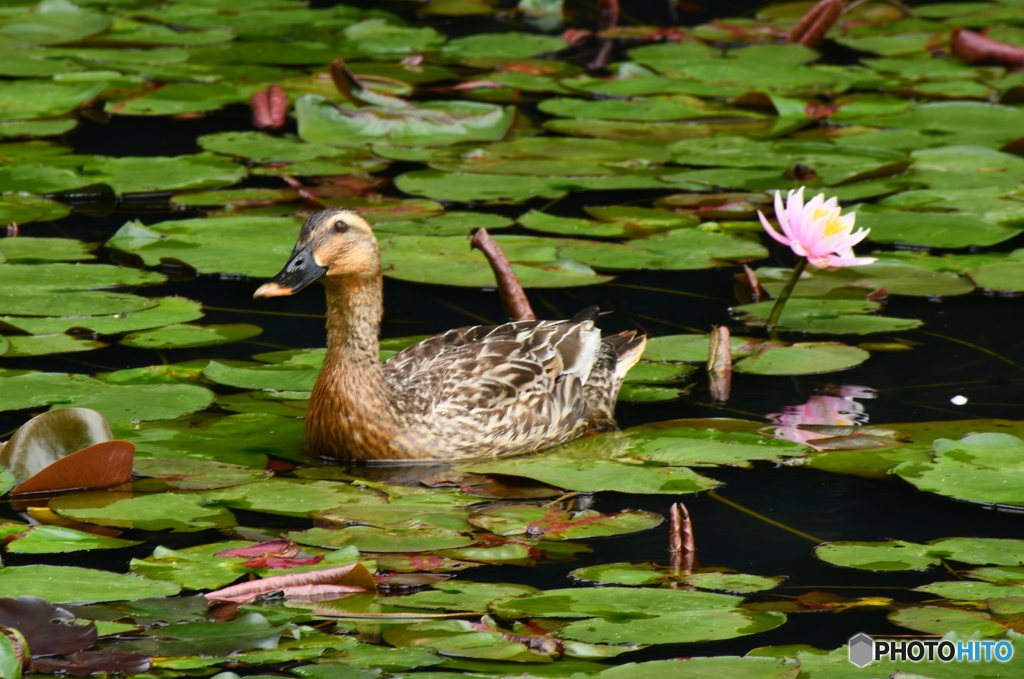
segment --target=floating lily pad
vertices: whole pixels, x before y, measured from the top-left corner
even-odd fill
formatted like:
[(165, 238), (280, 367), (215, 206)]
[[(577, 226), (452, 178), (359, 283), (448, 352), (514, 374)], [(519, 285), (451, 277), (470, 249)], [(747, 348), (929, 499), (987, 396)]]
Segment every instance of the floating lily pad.
[(157, 349), (203, 346), (243, 340), (261, 334), (263, 330), (259, 326), (243, 323), (202, 326), (181, 324), (169, 325), (156, 329), (131, 333), (119, 342), (123, 345), (140, 348)]
[[(30, 333), (39, 334), (65, 332), (71, 328), (82, 327), (100, 334), (113, 334), (194, 320), (203, 316), (200, 303), (179, 297), (168, 297), (148, 300), (130, 295), (127, 300), (128, 304), (124, 312), (95, 316), (75, 316), (69, 315), (57, 317), (9, 316), (0, 316), (0, 322)], [(149, 307), (138, 310), (132, 310), (132, 305), (136, 300)], [(57, 309), (45, 308), (52, 313), (60, 313)], [(158, 302), (153, 306), (148, 306), (153, 302)], [(104, 302), (111, 298), (103, 297)]]
[(934, 457), (932, 462), (905, 462), (895, 468), (893, 472), (921, 489), (969, 501), (1024, 505), (1024, 495), (1021, 491), (1024, 481), (1024, 441), (1012, 435), (1000, 433), (983, 433), (967, 436), (960, 440), (939, 439), (934, 442)]
[(339, 482), (325, 481), (299, 481), (292, 479), (272, 479), (208, 492), (202, 497), (205, 504), (294, 516), (306, 516), (315, 511), (351, 503), (384, 503), (383, 499), (366, 489)]
[[(862, 299), (869, 292), (883, 288), (890, 294), (933, 297), (962, 295), (973, 291), (974, 287), (969, 280), (950, 271), (936, 271), (883, 257), (874, 263), (856, 267), (846, 267), (832, 271), (810, 269), (804, 272), (793, 291), (796, 297), (820, 297)], [(759, 282), (771, 294), (777, 296), (791, 277), (792, 270), (771, 268), (761, 268), (755, 271)]]
[(203, 387), (189, 385), (114, 385), (83, 375), (56, 373), (30, 373), (9, 377), (0, 377), (0, 410), (13, 410), (50, 405), (55, 408), (66, 407), (87, 407), (98, 411), (112, 421), (172, 419), (204, 408), (212, 403), (215, 395)]
[(832, 342), (807, 342), (784, 346), (762, 345), (763, 349), (734, 363), (734, 370), (744, 373), (768, 375), (792, 375), (817, 374), (844, 370), (857, 366), (870, 358), (870, 353), (860, 348)]
[(37, 596), (53, 603), (93, 602), (112, 601), (172, 596), (180, 592), (180, 586), (173, 583), (161, 582), (130, 574), (119, 574), (93, 569), (64, 566), (37, 565), (0, 568), (0, 594), (11, 597), (24, 596)]
[(454, 59), (489, 57), (523, 58), (564, 49), (567, 45), (559, 37), (527, 33), (506, 32), (508, 33), (484, 33), (457, 38), (448, 42), (440, 51), (443, 56)]
[(59, 553), (98, 549), (115, 549), (141, 544), (143, 542), (90, 534), (71, 528), (59, 526), (35, 526), (6, 545), (6, 550), (10, 552), (32, 554)]
[[(200, 418), (195, 421), (184, 420), (151, 423), (115, 425), (115, 435), (135, 443), (137, 448), (136, 458), (172, 458), (206, 460), (262, 468), (266, 465), (268, 454), (299, 461), (306, 459), (302, 452), (303, 422), (297, 418), (254, 413), (246, 413), (216, 418)], [(169, 385), (153, 385), (158, 389)]]
[[(0, 83), (0, 97), (4, 103), (0, 105), (0, 120), (9, 121), (60, 116), (67, 114), (97, 97), (107, 87), (105, 82), (62, 83), (50, 81), (8, 80)], [(0, 44), (3, 40), (3, 27), (0, 25)]]
[[(912, 329), (922, 326), (923, 322), (916, 319), (896, 318), (870, 315), (871, 312), (880, 308), (880, 303), (861, 300), (849, 300), (810, 298), (792, 298), (786, 304), (779, 322), (780, 327), (792, 330), (834, 334), (867, 334), (879, 332), (894, 332)], [(765, 325), (775, 301), (736, 306), (733, 310), (743, 315), (743, 321), (754, 326)]]
[(648, 529), (658, 525), (663, 521), (662, 517), (652, 513), (626, 510), (612, 515), (606, 515), (593, 511), (571, 513), (561, 509), (522, 505), (523, 506), (486, 508), (474, 513), (468, 520), (474, 525), (499, 535), (525, 535), (533, 539), (550, 540), (576, 539), (630, 533)]
[(247, 172), (245, 167), (216, 154), (203, 153), (173, 157), (145, 157), (97, 158), (83, 165), (83, 171), (90, 174), (91, 181), (101, 181), (107, 183), (119, 193), (147, 192), (205, 188), (230, 185), (246, 176)]
[[(68, 239), (22, 237), (17, 239), (4, 240), (0, 242), (3, 247), (0, 251), (4, 253), (9, 261), (20, 259), (38, 259), (52, 261), (79, 259), (92, 259), (87, 253), (94, 249), (79, 241)], [(23, 224), (39, 221), (48, 221), (62, 218), (70, 213), (70, 208), (56, 201), (26, 193), (0, 194), (0, 221)], [(41, 247), (41, 243), (49, 243), (53, 248), (53, 254), (47, 254), (45, 248)], [(72, 253), (82, 254), (82, 257), (71, 257)]]
[(147, 265), (154, 266), (164, 261), (185, 263), (202, 273), (209, 272), (235, 273), (269, 278), (278, 272), (292, 250), (299, 223), (292, 218), (270, 217), (247, 218), (243, 220), (227, 217), (198, 219), (174, 220), (146, 226), (136, 221), (129, 222), (120, 228), (108, 242), (109, 247), (139, 255)]
[(83, 9), (71, 3), (58, 0), (44, 0), (30, 11), (20, 15), (16, 14), (0, 25), (0, 47), (21, 47), (29, 45), (49, 45), (76, 42), (103, 31), (111, 25), (112, 20), (104, 13), (88, 9)]
[(3, 355), (11, 357), (37, 356), (84, 351), (109, 346), (105, 343), (87, 338), (76, 337), (62, 334), (51, 334), (47, 335), (21, 336), (12, 336), (5, 339), (8, 346)]
[(1003, 539), (967, 538), (945, 538), (922, 544), (895, 540), (886, 542), (836, 542), (819, 545), (815, 550), (816, 557), (835, 565), (873, 570), (921, 570), (938, 565), (945, 559), (974, 564), (992, 564), (1013, 566), (1024, 565), (1024, 541)]
[(547, 459), (482, 463), (462, 468), (475, 473), (493, 473), (532, 478), (557, 487), (584, 492), (595, 492), (605, 490), (646, 494), (678, 494), (695, 492), (716, 487), (718, 482), (698, 474), (685, 467), (659, 467), (620, 463), (602, 460), (593, 461)]
[(182, 493), (161, 493), (136, 495), (98, 491), (62, 496), (51, 501), (50, 507), (59, 514), (75, 520), (102, 525), (153, 531), (168, 530), (175, 532), (191, 532), (237, 525), (234, 516), (227, 510), (220, 507), (205, 505), (201, 496)]
[(168, 83), (158, 88), (121, 101), (108, 102), (105, 109), (110, 113), (120, 115), (151, 116), (176, 115), (212, 111), (227, 105), (247, 101), (252, 95), (255, 88), (250, 86), (239, 86), (226, 83)]
[(420, 146), (446, 144), (464, 141), (490, 141), (500, 139), (505, 135), (513, 121), (514, 111), (495, 105), (476, 102), (427, 102), (396, 109), (387, 109), (374, 106), (350, 110), (339, 107), (331, 101), (317, 95), (305, 95), (296, 102), (295, 114), (299, 127), (299, 135), (306, 141), (343, 146), (359, 146), (372, 143), (382, 143), (398, 146)]

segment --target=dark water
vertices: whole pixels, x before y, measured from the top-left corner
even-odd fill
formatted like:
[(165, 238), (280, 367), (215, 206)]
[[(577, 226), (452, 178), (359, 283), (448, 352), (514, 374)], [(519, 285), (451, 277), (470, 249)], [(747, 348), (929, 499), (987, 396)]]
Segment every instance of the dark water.
[[(834, 568), (812, 557), (815, 540), (878, 540), (891, 537), (919, 542), (942, 537), (1021, 537), (1023, 516), (918, 492), (901, 480), (870, 480), (799, 468), (760, 464), (753, 469), (713, 469), (707, 475), (725, 482), (718, 495), (806, 535), (800, 536), (704, 494), (683, 497), (598, 494), (593, 508), (612, 512), (627, 507), (665, 513), (672, 500), (685, 500), (693, 520), (700, 563), (755, 574), (789, 576), (777, 594), (798, 596), (817, 588), (851, 597), (885, 596), (908, 602), (924, 598), (906, 589), (940, 578), (934, 574), (883, 574)], [(1021, 391), (1024, 338), (1020, 301), (976, 294), (936, 301), (914, 298), (891, 298), (887, 314), (924, 319), (924, 329), (897, 335), (918, 344), (912, 352), (874, 353), (867, 363), (851, 371), (815, 377), (735, 376), (728, 406), (715, 405), (702, 382), (676, 401), (619, 405), (622, 426), (684, 417), (740, 417), (758, 420), (789, 405), (800, 404), (824, 385), (863, 385), (877, 390), (877, 399), (861, 401), (871, 424), (984, 417), (1024, 419)], [(223, 346), (155, 352), (116, 346), (86, 353), (4, 361), (7, 367), (70, 372), (97, 372), (200, 358), (244, 358), (271, 349), (322, 346), (324, 301), (318, 289), (280, 300), (256, 301), (250, 298), (259, 281), (181, 274), (177, 280), (145, 292), (199, 299), (208, 307), (204, 323), (251, 322), (265, 329), (256, 340)], [(737, 335), (745, 331), (729, 317), (735, 268), (693, 272), (627, 272), (608, 285), (529, 293), (540, 316), (558, 319), (594, 303), (614, 312), (601, 323), (608, 332), (637, 327), (654, 336), (689, 331), (706, 332), (712, 325), (729, 324)], [(248, 108), (234, 107), (208, 118), (188, 122), (119, 117), (107, 124), (88, 121), (66, 139), (76, 152), (140, 156), (196, 152), (195, 137), (214, 131), (251, 129)], [(418, 285), (387, 279), (384, 337), (437, 333), (454, 326), (504, 320), (495, 291)], [(875, 634), (907, 632), (886, 622), (885, 611), (866, 609), (841, 614), (801, 613), (774, 631), (717, 643), (658, 647), (621, 658), (631, 660), (691, 655), (743, 653), (760, 645), (801, 643), (834, 649), (859, 630)], [(469, 579), (520, 582), (550, 589), (569, 585), (565, 575), (573, 568), (612, 561), (666, 560), (668, 532), (664, 527), (637, 535), (590, 541), (594, 551), (569, 564), (548, 564), (536, 568), (490, 567), (470, 571)], [(122, 204), (106, 215), (79, 213), (51, 225), (29, 225), (24, 235), (58, 235), (102, 242), (130, 218), (152, 223), (169, 217), (156, 198), (153, 204)], [(152, 534), (153, 544), (118, 551), (116, 563), (106, 554), (75, 555), (73, 564), (125, 571), (131, 556), (147, 556), (155, 543), (176, 546), (209, 542), (218, 536)], [(667, 23), (667, 3), (633, 3), (625, 12), (647, 23)], [(455, 33), (501, 29), (492, 20), (465, 22), (436, 18), (434, 25)], [(599, 203), (638, 202), (658, 197), (662, 192), (601, 193)], [(68, 557), (9, 554), (5, 563), (69, 563)], [(577, 217), (588, 196), (575, 194), (554, 212)], [(0, 431), (8, 432), (26, 420), (27, 412), (0, 415)], [(756, 3), (708, 3), (717, 13), (741, 13)], [(700, 23), (710, 16), (694, 11), (680, 18), (685, 23)], [(494, 210), (517, 216), (537, 203)], [(953, 406), (950, 397), (966, 395), (967, 405)], [(398, 3), (375, 3), (391, 11), (403, 8)], [(1004, 245), (1007, 250), (1024, 244), (1020, 237)], [(249, 523), (264, 526), (268, 517), (261, 514)], [(393, 175), (405, 170), (398, 164), (387, 171)], [(109, 261), (110, 253), (101, 250), (101, 261)]]

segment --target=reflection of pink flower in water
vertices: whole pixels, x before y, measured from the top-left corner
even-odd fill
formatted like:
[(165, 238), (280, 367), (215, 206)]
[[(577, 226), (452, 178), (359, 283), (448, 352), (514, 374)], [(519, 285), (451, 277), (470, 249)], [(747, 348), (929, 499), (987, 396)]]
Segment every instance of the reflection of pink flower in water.
[(863, 405), (854, 399), (862, 399), (875, 398), (876, 393), (872, 388), (853, 385), (845, 385), (837, 388), (825, 388), (824, 392), (813, 395), (805, 404), (794, 406), (786, 406), (781, 413), (773, 413), (766, 416), (769, 421), (779, 426), (772, 432), (772, 436), (819, 449), (808, 441), (823, 438), (821, 433), (800, 429), (798, 425), (819, 425), (852, 426), (866, 423), (868, 418)]

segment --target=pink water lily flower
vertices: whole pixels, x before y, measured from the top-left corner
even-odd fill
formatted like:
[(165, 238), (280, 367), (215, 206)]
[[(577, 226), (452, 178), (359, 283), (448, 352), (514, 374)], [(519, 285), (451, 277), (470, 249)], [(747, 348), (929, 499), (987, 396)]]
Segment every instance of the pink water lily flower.
[(821, 269), (830, 269), (874, 263), (875, 257), (855, 257), (852, 247), (862, 241), (869, 233), (869, 229), (853, 230), (856, 214), (842, 215), (836, 197), (825, 200), (825, 194), (818, 194), (805, 204), (803, 196), (804, 186), (796, 191), (789, 191), (784, 208), (780, 191), (775, 193), (775, 210), (782, 234), (777, 232), (759, 210), (758, 214), (762, 224), (771, 237), (788, 246), (798, 255), (805, 257), (811, 265)]

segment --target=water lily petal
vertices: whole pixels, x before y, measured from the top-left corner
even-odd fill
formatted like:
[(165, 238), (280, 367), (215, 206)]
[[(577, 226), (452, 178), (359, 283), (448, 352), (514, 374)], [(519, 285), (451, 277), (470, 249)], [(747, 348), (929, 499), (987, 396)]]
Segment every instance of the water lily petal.
[(791, 244), (792, 240), (781, 234), (776, 231), (762, 213), (758, 210), (758, 215), (763, 226), (770, 236), (780, 243), (788, 246)]

